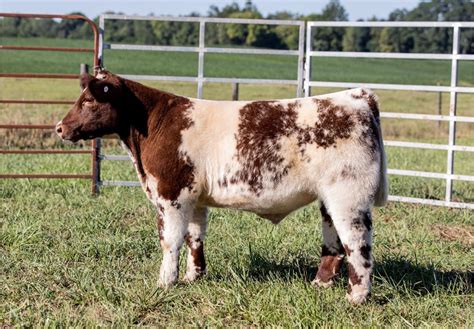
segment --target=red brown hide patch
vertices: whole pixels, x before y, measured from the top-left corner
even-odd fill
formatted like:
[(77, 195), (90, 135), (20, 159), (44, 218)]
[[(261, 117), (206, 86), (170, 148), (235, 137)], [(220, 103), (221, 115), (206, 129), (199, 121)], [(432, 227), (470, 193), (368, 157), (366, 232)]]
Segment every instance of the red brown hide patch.
[(318, 121), (313, 127), (309, 127), (304, 129), (300, 129), (299, 139), (299, 146), (303, 146), (305, 144), (312, 144), (314, 143), (323, 148), (335, 147), (338, 139), (347, 139), (349, 138), (355, 124), (352, 115), (341, 106), (334, 104), (330, 99), (313, 99), (317, 106)]
[(248, 184), (251, 191), (258, 195), (260, 190), (263, 189), (263, 174), (266, 172), (271, 173), (272, 180), (276, 185), (288, 172), (290, 165), (284, 165), (284, 156), (279, 153), (281, 149), (280, 137), (288, 136), (295, 132), (297, 114), (295, 110), (297, 103), (291, 103), (286, 108), (280, 103), (273, 101), (258, 101), (247, 104), (240, 111), (240, 121), (238, 129), (237, 144), (237, 156), (241, 163), (243, 168), (237, 172), (230, 180), (230, 183), (244, 182)]
[[(206, 266), (204, 251), (203, 241), (199, 238), (193, 241), (192, 237), (188, 234), (185, 237), (185, 239), (186, 243), (191, 252), (191, 255), (193, 259), (194, 265), (199, 273), (204, 273)], [(193, 247), (193, 243), (199, 244), (198, 245), (197, 249)]]
[(338, 252), (331, 252), (327, 246), (323, 245), (322, 247), (321, 260), (316, 277), (322, 282), (326, 283), (338, 275), (341, 269), (343, 263), (344, 255), (344, 251), (342, 245), (338, 251)]
[(373, 113), (376, 118), (379, 118), (379, 112), (378, 103), (375, 95), (374, 94), (370, 94), (364, 89), (362, 89), (360, 94), (351, 94), (351, 97), (355, 99), (362, 99), (362, 98), (366, 99), (370, 109)]
[(327, 256), (321, 257), (321, 262), (318, 269), (316, 277), (318, 279), (322, 282), (327, 283), (339, 274), (341, 269), (344, 257), (342, 254), (337, 256)]
[(161, 214), (159, 212), (157, 215), (157, 224), (159, 236), (160, 241), (164, 240), (163, 239), (164, 223), (164, 222)]
[(142, 158), (144, 166), (148, 173), (155, 177), (158, 182), (158, 194), (165, 199), (172, 201), (172, 205), (178, 208), (180, 206), (176, 201), (183, 189), (188, 188), (191, 192), (194, 179), (194, 166), (191, 160), (187, 155), (180, 152), (179, 148), (182, 142), (182, 131), (191, 127), (193, 123), (187, 115), (187, 110), (193, 105), (189, 99), (183, 97), (165, 94), (161, 97), (161, 101), (155, 106), (155, 110), (149, 113), (148, 118), (148, 129), (149, 135), (143, 145)]
[(352, 248), (351, 250), (347, 244), (344, 244), (343, 246), (347, 256), (349, 257), (353, 251)]
[(362, 276), (358, 275), (353, 266), (349, 261), (348, 263), (348, 269), (349, 279), (348, 292), (351, 293), (351, 289), (353, 285), (357, 285), (361, 284), (362, 280)]
[(240, 119), (237, 136), (237, 157), (243, 168), (238, 171), (227, 181), (222, 181), (222, 186), (228, 183), (235, 184), (241, 182), (248, 184), (251, 191), (258, 195), (263, 188), (263, 175), (268, 172), (271, 176), (271, 180), (275, 185), (281, 182), (282, 178), (288, 174), (291, 164), (284, 164), (285, 155), (281, 153), (281, 138), (294, 135), (296, 137), (300, 153), (304, 155), (307, 144), (315, 144), (319, 147), (326, 148), (336, 145), (337, 140), (349, 138), (355, 124), (353, 116), (342, 107), (335, 104), (328, 99), (315, 99), (316, 106), (315, 116), (319, 120), (312, 126), (298, 126), (296, 122), (298, 114), (297, 109), (301, 104), (297, 101), (290, 103), (285, 106), (281, 103), (274, 101), (258, 101), (247, 104), (240, 111)]
[(369, 108), (373, 115), (372, 117), (365, 115), (357, 114), (358, 120), (365, 129), (360, 137), (360, 140), (362, 144), (367, 146), (372, 156), (374, 156), (378, 148), (383, 147), (377, 143), (381, 138), (379, 130), (380, 122), (380, 115), (378, 103), (375, 95), (367, 92), (366, 90), (362, 89), (360, 94), (351, 94), (352, 98), (356, 99), (360, 99), (364, 98), (367, 102)]

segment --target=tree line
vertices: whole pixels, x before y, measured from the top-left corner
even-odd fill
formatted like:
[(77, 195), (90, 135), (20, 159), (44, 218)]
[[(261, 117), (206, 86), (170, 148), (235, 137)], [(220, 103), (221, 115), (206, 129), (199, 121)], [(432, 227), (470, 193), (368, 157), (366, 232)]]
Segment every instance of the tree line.
[[(328, 27), (314, 29), (313, 49), (325, 51), (362, 51), (397, 52), (428, 52), (447, 53), (451, 52), (452, 38), (452, 28), (384, 28), (354, 27), (342, 28)], [(182, 22), (135, 21), (110, 21), (106, 23), (106, 41), (127, 43), (170, 45), (198, 45), (199, 27), (196, 23)], [(298, 28), (293, 26), (273, 26), (245, 24), (220, 24), (208, 23), (206, 27), (206, 45), (230, 45), (284, 49), (296, 49), (298, 45)], [(0, 27), (0, 34), (4, 36), (17, 37), (42, 37), (84, 39), (92, 37), (92, 32), (87, 24), (78, 20), (68, 20), (4, 18)], [(330, 0), (320, 12), (307, 15), (300, 15), (287, 11), (271, 13), (264, 17), (251, 0), (247, 0), (242, 7), (236, 1), (222, 7), (210, 6), (207, 17), (238, 18), (257, 18), (314, 21), (348, 21), (348, 13), (338, 0)], [(434, 0), (427, 2), (421, 2), (413, 10), (397, 9), (389, 14), (388, 21), (474, 21), (474, 3), (470, 0)], [(460, 43), (461, 53), (474, 54), (474, 29), (462, 29)], [(381, 21), (376, 17), (371, 17), (368, 21)], [(196, 12), (188, 16), (200, 16)], [(72, 14), (82, 14), (77, 12)], [(94, 20), (98, 22), (98, 17)]]

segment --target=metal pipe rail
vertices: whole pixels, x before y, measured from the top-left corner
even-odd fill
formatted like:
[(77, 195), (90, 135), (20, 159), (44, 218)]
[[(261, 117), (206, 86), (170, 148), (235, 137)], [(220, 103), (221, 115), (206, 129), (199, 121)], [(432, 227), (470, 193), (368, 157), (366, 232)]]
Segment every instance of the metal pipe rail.
[(18, 100), (6, 99), (4, 100), (0, 100), (0, 104), (39, 104), (64, 105), (70, 105), (74, 104), (74, 101), (68, 101), (48, 100)]
[[(469, 123), (474, 123), (474, 117), (460, 116), (456, 115), (458, 93), (474, 94), (474, 87), (464, 87), (458, 86), (458, 61), (465, 60), (474, 60), (474, 55), (459, 54), (460, 47), (459, 42), (461, 28), (474, 28), (474, 22), (327, 22), (307, 22), (306, 45), (305, 78), (305, 96), (310, 96), (312, 87), (352, 88), (361, 87), (384, 90), (418, 91), (433, 92), (445, 92), (450, 94), (449, 116), (441, 115), (385, 112), (381, 113), (381, 118), (441, 121), (446, 121), (449, 125), (449, 135), (447, 144), (420, 143), (397, 141), (385, 141), (385, 145), (395, 147), (442, 150), (447, 152), (447, 173), (436, 173), (395, 169), (388, 169), (389, 174), (396, 175), (442, 179), (446, 181), (445, 200), (441, 201), (412, 198), (401, 196), (390, 196), (388, 200), (474, 209), (474, 203), (452, 202), (453, 186), (453, 180), (460, 180), (474, 182), (474, 176), (454, 175), (454, 152), (474, 152), (474, 147), (456, 145), (455, 141), (456, 133), (456, 123), (460, 122)], [(452, 54), (412, 53), (351, 52), (318, 51), (312, 50), (312, 33), (315, 28), (323, 28), (325, 27), (372, 27), (381, 28), (385, 27), (398, 28), (449, 28), (453, 30)], [(449, 86), (419, 85), (390, 84), (380, 83), (348, 82), (312, 81), (311, 74), (311, 63), (312, 57), (357, 58), (391, 59), (436, 60), (451, 60), (451, 77)]]
[(94, 49), (90, 48), (79, 48), (57, 47), (51, 47), (29, 46), (14, 46), (0, 45), (0, 49), (5, 50), (20, 50), (41, 51), (47, 51), (78, 52), (94, 52)]
[[(154, 51), (179, 52), (185, 52), (198, 53), (198, 72), (197, 77), (175, 77), (151, 75), (131, 75), (123, 74), (123, 76), (130, 79), (168, 81), (197, 82), (197, 97), (202, 98), (204, 83), (219, 82), (223, 83), (230, 82), (234, 82), (250, 84), (284, 84), (297, 85), (296, 96), (301, 97), (303, 93), (304, 45), (304, 39), (305, 27), (303, 21), (287, 20), (280, 20), (225, 18), (193, 17), (144, 16), (105, 14), (100, 16), (99, 23), (101, 32), (100, 39), (100, 52), (99, 57), (103, 63), (103, 59), (104, 49), (117, 50)], [(153, 21), (166, 21), (199, 23), (199, 46), (170, 46), (138, 45), (109, 43), (105, 43), (104, 38), (106, 31), (105, 20), (130, 20)], [(212, 47), (205, 47), (205, 26), (210, 23), (232, 24), (273, 25), (281, 25), (294, 26), (299, 28), (299, 44), (297, 50), (257, 49), (226, 48)], [(204, 76), (204, 55), (207, 53), (240, 54), (265, 55), (298, 56), (297, 80), (265, 79), (227, 78), (212, 78)]]
[[(198, 53), (198, 75), (193, 77), (187, 76), (136, 75), (130, 74), (118, 74), (125, 78), (135, 80), (171, 81), (190, 82), (197, 83), (197, 97), (202, 99), (203, 91), (203, 85), (206, 83), (230, 83), (253, 84), (273, 84), (296, 85), (296, 96), (301, 97), (303, 93), (304, 59), (304, 41), (305, 25), (303, 21), (283, 20), (248, 19), (211, 18), (205, 17), (172, 17), (162, 16), (158, 17), (105, 14), (100, 16), (99, 22), (100, 32), (100, 49), (99, 58), (102, 63), (105, 49), (116, 50), (149, 51), (178, 52), (185, 52)], [(294, 26), (299, 28), (299, 41), (297, 50), (257, 49), (225, 48), (205, 46), (205, 30), (206, 24), (215, 24), (213, 23), (230, 24), (249, 24), (272, 25), (281, 25)], [(198, 46), (170, 46), (148, 45), (133, 45), (129, 44), (105, 43), (106, 26), (105, 25), (106, 20), (127, 20), (160, 21), (190, 22), (199, 24), (199, 35)], [(206, 53), (237, 54), (262, 55), (293, 56), (298, 56), (297, 75), (296, 80), (278, 79), (223, 78), (211, 77), (205, 77), (204, 72), (204, 57)], [(139, 186), (139, 182), (117, 181), (101, 181), (100, 186)], [(129, 160), (128, 156), (116, 155), (99, 155), (99, 161), (104, 160), (120, 161)]]
[[(17, 179), (21, 178), (42, 179), (48, 179), (52, 178), (61, 179), (87, 179), (91, 180), (91, 188), (92, 194), (98, 193), (99, 179), (99, 172), (98, 153), (100, 142), (97, 140), (93, 140), (91, 149), (85, 150), (0, 150), (0, 154), (91, 154), (91, 173), (87, 174), (1, 174), (0, 178), (5, 179)], [(35, 19), (50, 19), (81, 20), (88, 24), (94, 33), (93, 48), (54, 47), (32, 46), (0, 45), (0, 50), (17, 51), (43, 51), (66, 52), (89, 52), (93, 53), (94, 68), (100, 65), (99, 58), (99, 32), (97, 27), (93, 21), (88, 18), (81, 15), (30, 14), (8, 13), (0, 13), (0, 17)], [(79, 74), (36, 73), (35, 73), (1, 73), (0, 78), (27, 78), (62, 79), (79, 79)], [(4, 99), (0, 101), (1, 104), (50, 104), (54, 105), (65, 104), (73, 104), (73, 101), (53, 100), (44, 100)], [(40, 125), (36, 124), (32, 125), (22, 124), (0, 124), (0, 129), (54, 129), (54, 125)]]
[[(308, 22), (306, 26), (306, 39), (304, 26), (298, 21), (260, 20), (195, 17), (162, 17), (115, 15), (108, 14), (100, 16), (100, 59), (103, 60), (103, 49), (120, 50), (178, 52), (193, 52), (199, 54), (197, 76), (168, 76), (121, 74), (123, 77), (134, 80), (151, 80), (193, 82), (198, 84), (197, 97), (202, 98), (202, 87), (204, 83), (214, 82), (227, 83), (231, 82), (263, 84), (279, 84), (296, 85), (298, 89), (297, 97), (301, 96), (299, 90), (303, 86), (305, 96), (310, 96), (310, 87), (350, 88), (363, 87), (385, 90), (440, 92), (450, 93), (450, 115), (438, 115), (411, 113), (381, 112), (381, 117), (388, 119), (402, 119), (440, 121), (448, 122), (450, 131), (449, 144), (440, 144), (397, 141), (385, 141), (386, 147), (399, 147), (438, 150), (448, 152), (448, 169), (446, 173), (441, 173), (394, 169), (389, 169), (388, 174), (439, 179), (447, 180), (446, 199), (442, 201), (391, 195), (388, 200), (441, 206), (474, 209), (474, 204), (452, 202), (452, 182), (456, 180), (461, 181), (474, 182), (474, 176), (454, 174), (454, 151), (474, 152), (474, 146), (455, 145), (455, 123), (474, 123), (474, 117), (456, 116), (456, 107), (455, 94), (460, 93), (474, 94), (474, 87), (457, 86), (457, 60), (474, 60), (474, 55), (459, 54), (459, 28), (474, 28), (474, 23), (468, 22)], [(453, 49), (452, 54), (406, 53), (374, 53), (315, 51), (311, 49), (311, 31), (319, 27), (437, 27), (452, 28), (454, 32)], [(373, 83), (316, 81), (311, 81), (311, 57), (370, 58), (384, 59), (447, 60), (453, 62), (450, 86), (414, 85)], [(299, 50), (251, 49), (239, 49), (212, 47), (206, 47), (204, 43), (205, 26), (210, 23), (291, 25), (300, 27)], [(297, 80), (247, 79), (204, 77), (204, 57), (205, 53), (217, 53), (262, 54), (299, 56)], [(156, 45), (106, 44), (104, 38), (106, 20), (125, 20), (190, 22), (199, 23), (199, 46), (162, 46)], [(137, 181), (123, 181), (105, 180), (100, 182), (100, 186), (141, 186)], [(111, 155), (101, 154), (99, 160), (122, 161), (131, 160), (125, 155)], [(306, 61), (305, 68), (301, 59), (303, 52)], [(306, 52), (303, 51), (306, 40)]]

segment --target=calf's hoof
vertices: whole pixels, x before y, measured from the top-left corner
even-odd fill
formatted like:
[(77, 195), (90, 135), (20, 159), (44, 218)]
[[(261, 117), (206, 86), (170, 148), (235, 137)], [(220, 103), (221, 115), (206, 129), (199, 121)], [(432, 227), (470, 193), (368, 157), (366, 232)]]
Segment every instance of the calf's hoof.
[(347, 293), (346, 296), (346, 298), (349, 302), (350, 303), (354, 305), (358, 305), (363, 304), (367, 301), (369, 297), (369, 293)]
[(158, 283), (158, 287), (164, 290), (167, 290), (171, 288), (175, 283), (176, 282), (164, 282), (161, 280), (159, 280)]
[(158, 286), (161, 288), (166, 290), (170, 288), (176, 283), (178, 278), (177, 275), (160, 275), (160, 277), (158, 281)]
[(195, 271), (187, 271), (183, 279), (184, 282), (186, 283), (190, 283), (195, 281), (203, 277), (206, 273), (205, 271), (201, 272)]

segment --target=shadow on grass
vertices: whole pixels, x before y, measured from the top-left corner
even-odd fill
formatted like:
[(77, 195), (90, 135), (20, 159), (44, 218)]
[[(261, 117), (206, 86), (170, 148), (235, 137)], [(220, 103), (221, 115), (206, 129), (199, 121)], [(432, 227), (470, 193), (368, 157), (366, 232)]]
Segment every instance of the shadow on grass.
[[(434, 266), (430, 265), (415, 264), (402, 258), (387, 258), (375, 262), (373, 278), (375, 286), (390, 286), (389, 290), (402, 295), (407, 294), (412, 294), (421, 295), (430, 294), (439, 289), (448, 291), (454, 294), (469, 294), (474, 292), (474, 271), (444, 271), (436, 269)], [(278, 263), (273, 260), (259, 254), (254, 253), (250, 257), (250, 262), (247, 275), (250, 279), (258, 281), (270, 281), (276, 279), (288, 282), (297, 279), (302, 279), (309, 282), (315, 277), (318, 263), (316, 265), (312, 259), (300, 257), (285, 263)], [(342, 271), (339, 280), (343, 280), (346, 285), (348, 276), (346, 265)]]
[(455, 270), (447, 271), (438, 270), (432, 265), (425, 265), (412, 263), (402, 258), (388, 258), (376, 263), (374, 271), (375, 284), (388, 284), (397, 290), (401, 294), (407, 291), (414, 292), (421, 295), (428, 294), (440, 289), (449, 291), (456, 294), (469, 294), (474, 292), (473, 288), (474, 284), (474, 271), (459, 271)]

